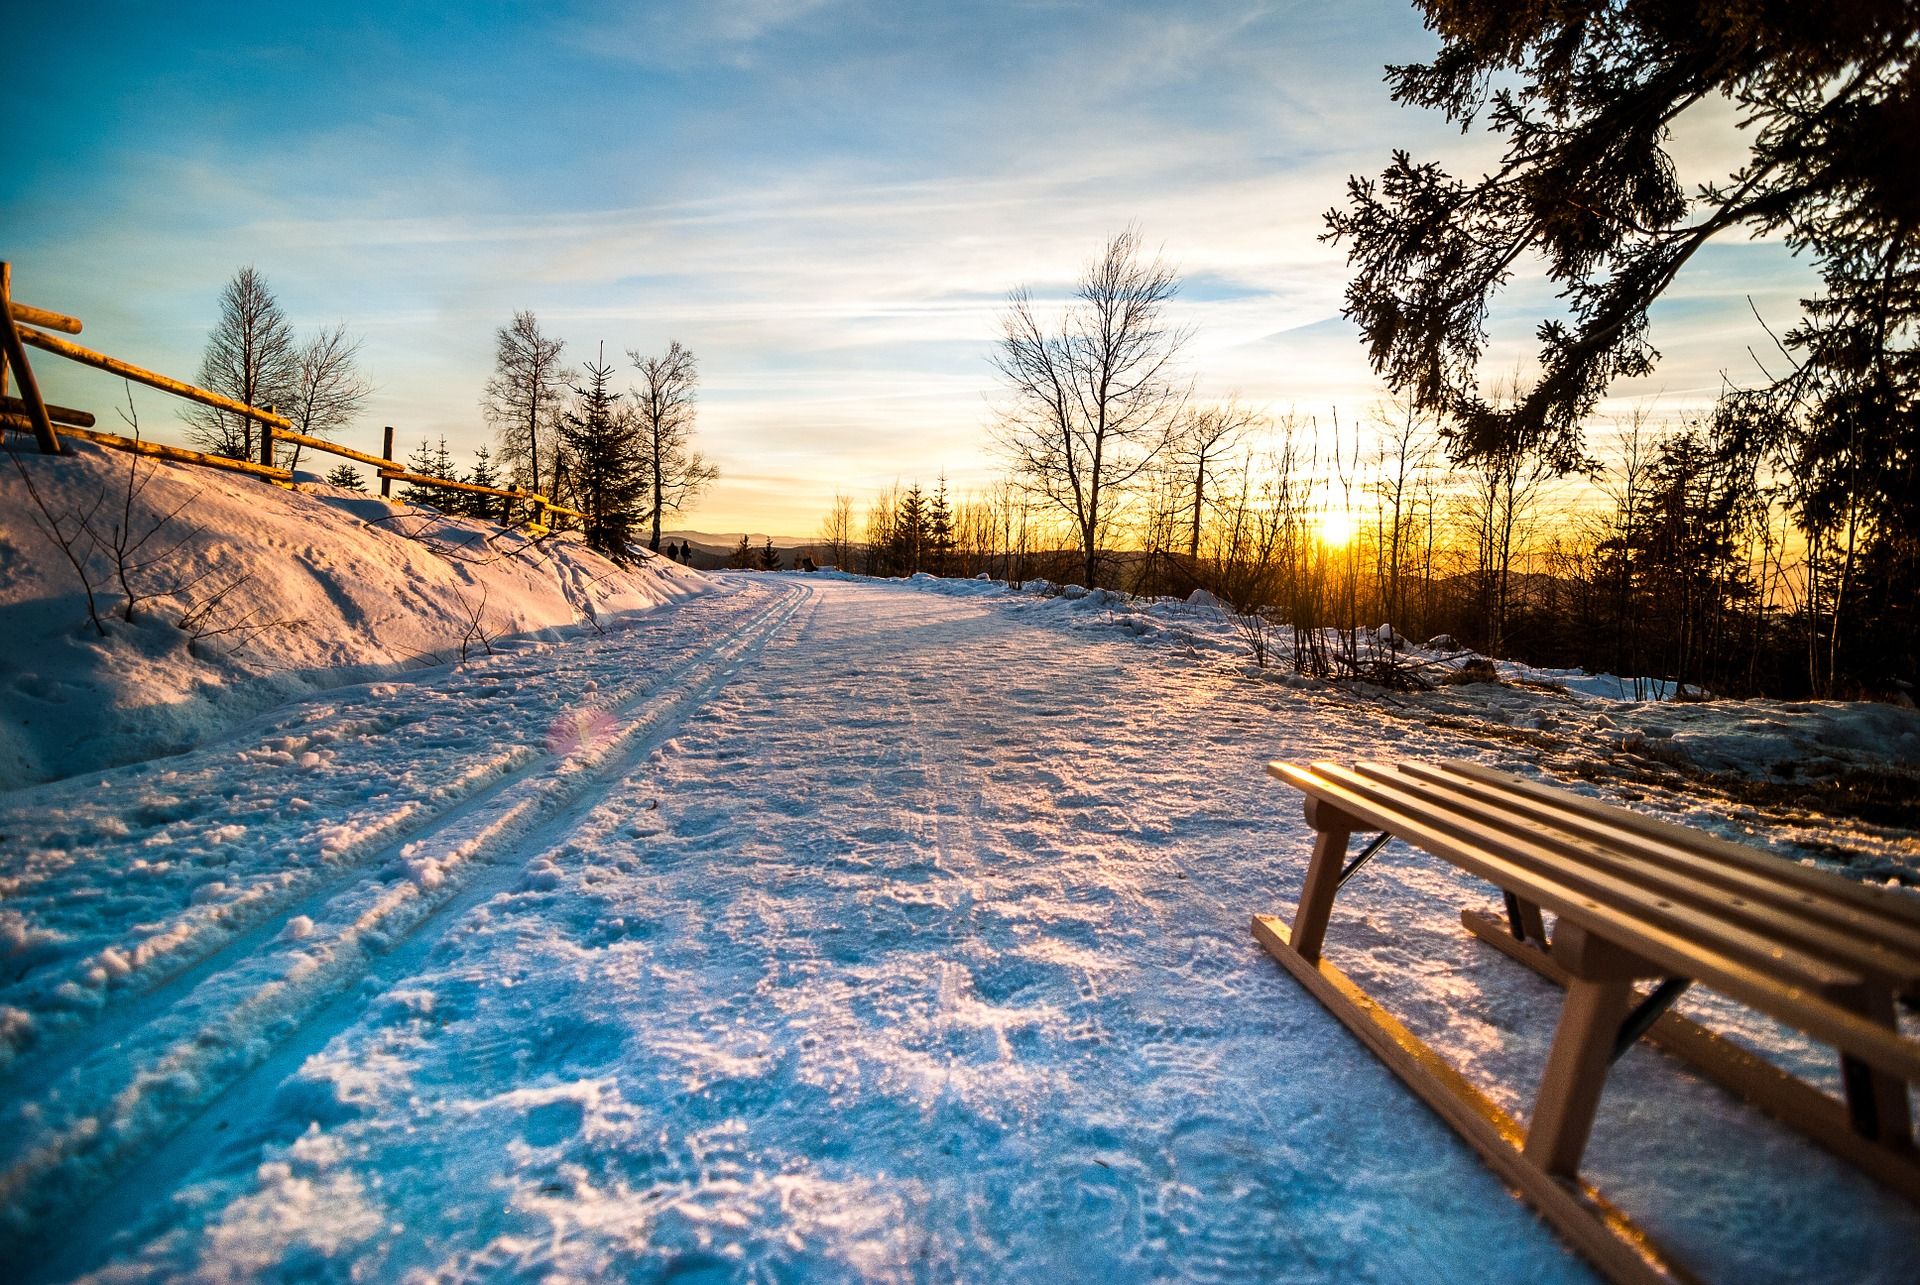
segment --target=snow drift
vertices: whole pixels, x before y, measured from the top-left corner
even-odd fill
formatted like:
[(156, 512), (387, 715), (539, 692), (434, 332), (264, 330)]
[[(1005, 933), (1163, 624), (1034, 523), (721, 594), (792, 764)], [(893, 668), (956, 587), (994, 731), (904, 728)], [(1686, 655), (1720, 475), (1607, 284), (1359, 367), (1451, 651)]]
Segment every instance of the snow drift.
[[(0, 474), (0, 637), (0, 789), (187, 750), (251, 715), (308, 692), (460, 660), (510, 637), (552, 638), (700, 591), (710, 583), (699, 573), (643, 552), (636, 566), (621, 568), (568, 534), (536, 540), (482, 520), (454, 517), (332, 487), (303, 471), (296, 492), (241, 476), (144, 459), (77, 442), (70, 457), (45, 457), (15, 449)], [(88, 617), (89, 584), (101, 628)]]

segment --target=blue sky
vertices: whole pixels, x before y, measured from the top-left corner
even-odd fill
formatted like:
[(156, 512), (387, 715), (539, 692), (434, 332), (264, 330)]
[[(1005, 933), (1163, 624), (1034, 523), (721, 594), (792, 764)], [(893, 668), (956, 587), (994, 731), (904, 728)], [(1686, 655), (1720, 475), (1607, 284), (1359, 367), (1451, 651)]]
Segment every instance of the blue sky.
[[(1426, 58), (1436, 45), (1405, 0), (1255, 4), (916, 3), (720, 0), (715, 3), (419, 6), (41, 5), (12, 18), (3, 64), (17, 125), (0, 143), (0, 223), (21, 299), (82, 315), (94, 346), (174, 374), (192, 375), (225, 279), (244, 262), (263, 271), (300, 329), (343, 320), (360, 335), (377, 395), (350, 440), (371, 447), (387, 422), (407, 441), (444, 434), (460, 455), (488, 439), (477, 408), (496, 326), (528, 307), (579, 356), (685, 342), (703, 362), (702, 441), (724, 478), (688, 526), (808, 534), (834, 494), (947, 473), (961, 490), (988, 479), (993, 319), (1010, 287), (1061, 292), (1108, 233), (1133, 222), (1186, 273), (1180, 312), (1198, 328), (1188, 359), (1202, 392), (1353, 419), (1379, 398), (1352, 329), (1339, 319), (1342, 255), (1316, 238), (1349, 173), (1378, 171), (1395, 145), (1467, 170), (1488, 160), (1486, 145), (1386, 101), (1380, 65)], [(1764, 336), (1747, 311), (1748, 293), (1782, 329), (1809, 278), (1773, 246), (1733, 244), (1705, 255), (1655, 321), (1663, 369), (1620, 402), (1656, 397), (1664, 414), (1699, 405)], [(1548, 291), (1522, 281), (1496, 318), (1495, 364), (1522, 360)], [(1683, 128), (1675, 153), (1702, 177), (1726, 160), (1731, 119), (1709, 108)], [(117, 383), (46, 359), (36, 365), (52, 396), (102, 412), (121, 394)], [(173, 403), (140, 395), (143, 429), (164, 439), (174, 431)]]

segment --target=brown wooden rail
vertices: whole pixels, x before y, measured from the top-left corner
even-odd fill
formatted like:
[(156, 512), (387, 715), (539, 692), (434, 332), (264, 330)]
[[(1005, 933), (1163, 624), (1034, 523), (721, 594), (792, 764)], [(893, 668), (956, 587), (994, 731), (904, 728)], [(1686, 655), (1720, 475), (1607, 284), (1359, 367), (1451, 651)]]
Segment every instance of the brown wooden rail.
[(292, 430), (291, 422), (276, 412), (251, 405), (89, 349), (51, 334), (29, 328), (17, 328), (19, 338), (29, 344), (72, 360), (160, 390), (182, 398), (232, 413), (279, 429)]
[[(137, 438), (63, 424), (62, 433), (115, 449), (172, 462), (241, 473), (283, 483), (292, 483), (292, 472), (288, 469), (262, 465), (252, 461), (214, 455)], [(0, 422), (10, 427), (26, 427), (26, 422), (22, 416), (0, 415)]]

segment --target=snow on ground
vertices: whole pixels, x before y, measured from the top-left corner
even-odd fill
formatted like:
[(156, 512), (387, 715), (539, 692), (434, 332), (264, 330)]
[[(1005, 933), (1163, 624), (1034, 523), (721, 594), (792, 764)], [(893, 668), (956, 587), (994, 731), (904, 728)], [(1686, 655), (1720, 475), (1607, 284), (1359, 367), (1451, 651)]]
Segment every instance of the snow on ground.
[[(702, 575), (651, 555), (624, 571), (568, 535), (535, 542), (487, 522), (455, 518), (330, 487), (303, 472), (298, 493), (244, 476), (151, 461), (77, 441), (70, 456), (50, 458), (15, 449), (0, 470), (0, 629), (0, 789), (186, 749), (296, 695), (451, 661), (506, 637), (546, 637), (683, 597), (706, 584)], [(125, 601), (113, 557), (84, 536), (78, 541), (109, 632), (104, 639), (89, 625), (82, 582), (47, 532), (49, 516), (75, 535), (83, 518), (110, 544), (116, 529), (131, 533), (134, 592), (157, 596), (129, 622), (114, 614)]]
[[(1586, 1280), (1589, 1273), (1466, 1147), (1250, 941), (1249, 916), (1291, 908), (1308, 844), (1297, 796), (1263, 775), (1266, 759), (1414, 755), (1555, 766), (1562, 750), (1293, 678), (1250, 673), (1202, 613), (994, 589), (729, 575), (718, 592), (559, 643), (534, 642), (404, 684), (375, 683), (319, 694), (195, 752), (2, 795), (0, 1023), (13, 1058), (0, 1077), (0, 1275), (19, 1280), (635, 1278)], [(1587, 1171), (1713, 1280), (1910, 1280), (1920, 1216), (1836, 1162), (1644, 1048), (1622, 1062), (1603, 1104)], [(1524, 1109), (1544, 1058), (1559, 994), (1458, 930), (1459, 907), (1497, 905), (1493, 892), (1396, 844), (1342, 895), (1328, 954), (1512, 1109)], [(1786, 1064), (1825, 1073), (1816, 1049), (1706, 996), (1685, 1005)], [(1914, 855), (1915, 838), (1835, 821), (1828, 836)], [(1696, 801), (1689, 817), (1740, 835), (1748, 822)]]
[[(942, 579), (923, 574), (903, 582), (923, 591), (965, 597), (1000, 598), (1017, 617), (1099, 634), (1117, 632), (1197, 658), (1237, 667), (1251, 680), (1334, 696), (1346, 690), (1390, 727), (1403, 722), (1454, 729), (1474, 749), (1516, 757), (1565, 777), (1603, 780), (1611, 797), (1643, 802), (1695, 824), (1877, 881), (1920, 887), (1920, 850), (1912, 833), (1920, 815), (1920, 711), (1884, 703), (1748, 700), (1675, 701), (1650, 698), (1670, 686), (1659, 680), (1539, 668), (1508, 661), (1491, 662), (1499, 681), (1447, 684), (1417, 694), (1335, 686), (1293, 674), (1289, 632), (1275, 629), (1269, 667), (1257, 668), (1223, 604), (1201, 590), (1190, 601), (1137, 599), (1113, 591), (1031, 582), (1019, 590), (997, 581)], [(1431, 678), (1447, 675), (1472, 655), (1455, 648), (1426, 648), (1399, 641), (1399, 656)], [(1861, 803), (1863, 791), (1892, 800)], [(1836, 831), (1835, 814), (1856, 818)]]

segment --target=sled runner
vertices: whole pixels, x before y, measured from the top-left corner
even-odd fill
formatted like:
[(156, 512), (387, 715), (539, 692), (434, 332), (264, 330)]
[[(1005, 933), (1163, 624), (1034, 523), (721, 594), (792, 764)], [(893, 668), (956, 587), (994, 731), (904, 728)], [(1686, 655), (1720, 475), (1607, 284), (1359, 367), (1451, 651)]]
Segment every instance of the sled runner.
[[(1920, 1174), (1908, 1104), (1908, 1083), (1920, 1077), (1920, 1042), (1897, 1029), (1895, 998), (1920, 996), (1920, 898), (1865, 886), (1733, 843), (1472, 763), (1269, 764), (1269, 773), (1301, 790), (1315, 843), (1293, 922), (1256, 915), (1253, 935), (1583, 1253), (1615, 1281), (1683, 1281), (1691, 1276), (1577, 1173), (1609, 1068), (1643, 1036), (1919, 1204)], [(1335, 894), (1394, 836), (1493, 883), (1504, 894), (1506, 922), (1469, 910), (1461, 918), (1475, 935), (1567, 990), (1530, 1119), (1523, 1128), (1320, 955)], [(1693, 984), (1701, 984), (1832, 1046), (1840, 1056), (1843, 1102), (1667, 1009)], [(1351, 835), (1377, 836), (1349, 859)]]

